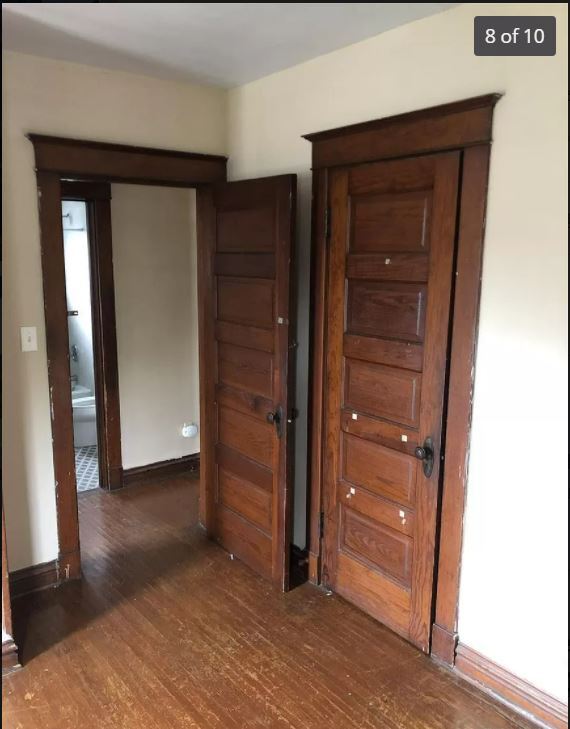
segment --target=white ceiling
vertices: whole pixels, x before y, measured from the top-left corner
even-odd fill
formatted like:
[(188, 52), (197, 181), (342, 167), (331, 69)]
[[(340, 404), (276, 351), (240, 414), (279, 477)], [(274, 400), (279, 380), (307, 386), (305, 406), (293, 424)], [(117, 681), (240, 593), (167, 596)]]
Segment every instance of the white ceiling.
[(456, 5), (449, 3), (2, 3), (3, 48), (40, 56), (171, 79), (188, 80), (228, 87), (248, 82), (417, 19), (431, 15)]

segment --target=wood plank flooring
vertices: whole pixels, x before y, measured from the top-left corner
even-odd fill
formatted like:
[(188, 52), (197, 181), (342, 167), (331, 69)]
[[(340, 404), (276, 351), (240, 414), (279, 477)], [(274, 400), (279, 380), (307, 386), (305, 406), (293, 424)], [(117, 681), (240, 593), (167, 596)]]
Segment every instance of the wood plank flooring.
[(338, 597), (307, 584), (284, 595), (205, 538), (197, 525), (198, 483), (193, 476), (135, 485), (115, 494), (93, 491), (79, 495), (84, 580), (15, 600), (16, 633), (25, 668), (3, 680), (3, 718), (8, 729), (242, 729), (246, 728), (333, 729), (379, 728), (388, 729), (528, 729), (532, 725), (440, 667), (404, 641)]

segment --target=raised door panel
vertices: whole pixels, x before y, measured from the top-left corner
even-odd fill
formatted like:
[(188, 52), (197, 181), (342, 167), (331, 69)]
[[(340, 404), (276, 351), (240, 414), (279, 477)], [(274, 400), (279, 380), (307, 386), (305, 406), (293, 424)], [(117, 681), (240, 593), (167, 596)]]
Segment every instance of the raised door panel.
[(418, 420), (421, 383), (421, 374), (367, 362), (346, 358), (344, 374), (344, 407), (408, 425), (416, 426)]
[(361, 486), (377, 495), (389, 498), (400, 504), (414, 504), (417, 467), (416, 459), (393, 448), (386, 447), (353, 435), (343, 434), (343, 461), (342, 478), (357, 486)]
[(425, 285), (394, 282), (362, 281), (348, 278), (347, 305), (347, 334), (362, 334), (378, 337), (396, 339), (402, 341), (423, 341), (425, 322), (425, 311), (426, 289)]
[(354, 252), (362, 252), (383, 250), (392, 252), (401, 251), (424, 251), (429, 247), (431, 200), (431, 189), (408, 192), (394, 193), (385, 192), (351, 195), (351, 233), (349, 251)]
[(217, 319), (221, 322), (228, 322), (265, 329), (272, 329), (274, 324), (274, 286), (271, 280), (226, 277), (218, 276), (217, 295)]

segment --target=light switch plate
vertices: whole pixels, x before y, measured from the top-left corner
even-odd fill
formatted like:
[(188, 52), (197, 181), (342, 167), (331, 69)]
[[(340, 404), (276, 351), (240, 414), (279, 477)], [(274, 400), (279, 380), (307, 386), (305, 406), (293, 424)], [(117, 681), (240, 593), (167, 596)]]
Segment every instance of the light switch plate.
[(22, 352), (26, 352), (37, 351), (37, 331), (36, 327), (21, 327), (21, 348)]

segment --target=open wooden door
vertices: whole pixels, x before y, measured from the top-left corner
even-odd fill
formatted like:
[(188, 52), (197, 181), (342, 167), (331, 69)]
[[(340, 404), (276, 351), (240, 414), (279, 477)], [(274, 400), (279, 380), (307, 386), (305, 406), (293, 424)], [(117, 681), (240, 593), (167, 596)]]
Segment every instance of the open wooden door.
[(199, 268), (201, 419), (201, 519), (211, 536), (250, 567), (286, 591), (289, 583), (290, 520), (292, 496), (293, 344), (294, 316), (292, 297), (296, 176), (291, 175), (227, 183), (197, 190)]

